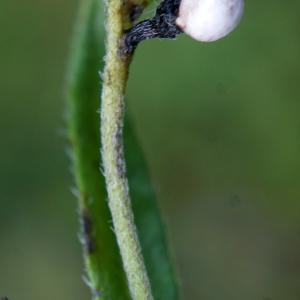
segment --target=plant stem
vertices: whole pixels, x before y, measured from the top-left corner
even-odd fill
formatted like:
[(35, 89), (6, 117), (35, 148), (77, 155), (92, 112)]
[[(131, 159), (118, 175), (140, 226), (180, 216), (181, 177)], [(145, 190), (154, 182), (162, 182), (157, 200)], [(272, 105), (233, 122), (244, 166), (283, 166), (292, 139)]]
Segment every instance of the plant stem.
[(148, 300), (153, 299), (149, 280), (143, 258), (132, 211), (124, 157), (123, 142), (124, 96), (128, 74), (128, 69), (131, 57), (120, 57), (120, 46), (124, 30), (123, 0), (111, 0), (107, 2), (107, 22), (106, 26), (107, 32), (106, 57), (103, 81), (101, 119), (102, 149), (102, 157), (110, 208), (114, 225), (114, 229), (121, 254), (125, 271), (127, 278), (131, 295), (134, 300)]

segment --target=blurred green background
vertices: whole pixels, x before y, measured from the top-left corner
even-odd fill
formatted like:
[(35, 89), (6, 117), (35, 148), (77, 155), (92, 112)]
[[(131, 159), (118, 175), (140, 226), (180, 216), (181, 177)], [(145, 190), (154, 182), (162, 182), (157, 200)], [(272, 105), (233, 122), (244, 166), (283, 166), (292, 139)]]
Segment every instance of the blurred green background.
[[(200, 44), (183, 35), (175, 41), (148, 41), (139, 46), (132, 66), (128, 89), (127, 108), (134, 117), (137, 132), (143, 147), (169, 231), (170, 240), (185, 299), (222, 300), (300, 300), (300, 93), (299, 86), (300, 74), (300, 2), (294, 1), (251, 0), (246, 2), (246, 12), (240, 27), (228, 38), (212, 44)], [(0, 0), (0, 133), (1, 137), (0, 158), (0, 296), (8, 295), (11, 300), (89, 299), (89, 292), (81, 280), (82, 268), (81, 254), (77, 234), (78, 229), (76, 200), (69, 191), (73, 184), (66, 152), (63, 89), (71, 35), (77, 8), (77, 1)], [(147, 15), (154, 13), (149, 9)]]

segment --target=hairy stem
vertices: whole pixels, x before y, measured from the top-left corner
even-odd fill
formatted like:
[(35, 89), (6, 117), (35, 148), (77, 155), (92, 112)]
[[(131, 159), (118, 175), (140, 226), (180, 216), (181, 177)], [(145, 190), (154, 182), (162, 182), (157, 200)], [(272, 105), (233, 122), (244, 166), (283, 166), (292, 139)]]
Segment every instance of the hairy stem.
[(124, 157), (123, 142), (124, 97), (130, 60), (130, 56), (122, 57), (120, 47), (124, 29), (124, 13), (122, 4), (122, 0), (111, 0), (107, 2), (107, 37), (105, 66), (103, 80), (101, 119), (102, 149), (102, 157), (109, 201), (109, 206), (111, 211), (115, 232), (120, 250), (127, 279), (132, 298), (135, 300), (147, 300), (153, 299), (150, 285), (139, 241), (132, 211)]

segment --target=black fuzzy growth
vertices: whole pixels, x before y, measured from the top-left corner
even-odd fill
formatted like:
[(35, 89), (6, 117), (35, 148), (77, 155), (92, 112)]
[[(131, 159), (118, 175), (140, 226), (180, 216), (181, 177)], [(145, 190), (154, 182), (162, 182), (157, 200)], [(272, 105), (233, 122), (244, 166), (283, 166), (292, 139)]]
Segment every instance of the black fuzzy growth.
[(178, 15), (179, 8), (181, 0), (164, 0), (157, 8), (155, 16), (151, 19), (147, 19), (137, 24), (130, 29), (125, 33), (124, 42), (124, 54), (132, 54), (136, 48), (139, 43), (144, 40), (156, 38), (173, 39), (179, 34), (183, 31), (177, 26), (175, 22)]

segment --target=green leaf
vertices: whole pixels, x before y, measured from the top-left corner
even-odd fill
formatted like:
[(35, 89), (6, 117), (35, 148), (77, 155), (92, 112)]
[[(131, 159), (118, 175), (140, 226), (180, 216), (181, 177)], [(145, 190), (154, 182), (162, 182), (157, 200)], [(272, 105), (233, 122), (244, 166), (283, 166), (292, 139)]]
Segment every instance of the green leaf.
[(151, 183), (144, 157), (134, 132), (130, 116), (126, 115), (125, 126), (125, 156), (127, 164), (127, 169), (133, 210), (144, 257), (153, 292), (154, 299), (159, 300), (172, 300), (179, 299), (178, 290), (175, 274), (174, 274), (164, 232), (164, 227), (160, 215), (153, 187)]
[[(102, 8), (98, 0), (83, 0), (75, 33), (68, 79), (68, 98), (69, 134), (72, 150), (72, 157), (74, 173), (79, 196), (79, 201), (85, 264), (88, 277), (95, 299), (130, 299), (121, 260), (115, 237), (111, 228), (111, 218), (106, 200), (104, 177), (100, 171), (100, 136), (99, 129), (100, 117), (98, 113), (101, 89), (99, 75), (99, 70), (102, 70), (103, 64), (104, 48), (102, 27), (104, 22), (101, 14)], [(163, 226), (160, 218), (155, 196), (148, 174), (146, 165), (129, 117), (126, 114), (125, 135), (125, 152), (133, 210), (140, 240), (155, 299), (168, 300), (174, 300), (179, 299), (177, 285), (168, 252)]]
[(94, 298), (111, 300), (118, 299), (130, 299), (118, 247), (111, 226), (111, 218), (107, 204), (104, 180), (100, 170), (100, 147), (99, 116), (98, 112), (100, 95), (100, 86), (99, 71), (102, 67), (103, 43), (103, 35), (101, 31), (103, 20), (101, 16), (101, 6), (98, 0), (83, 0), (79, 15), (72, 48), (72, 54), (69, 72), (67, 96), (68, 100), (69, 134), (72, 150), (73, 166), (76, 183), (79, 194), (79, 211), (81, 222), (81, 232), (84, 249), (84, 257), (87, 276)]

